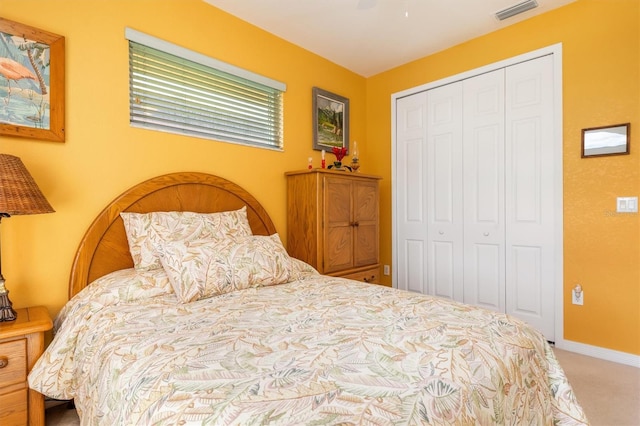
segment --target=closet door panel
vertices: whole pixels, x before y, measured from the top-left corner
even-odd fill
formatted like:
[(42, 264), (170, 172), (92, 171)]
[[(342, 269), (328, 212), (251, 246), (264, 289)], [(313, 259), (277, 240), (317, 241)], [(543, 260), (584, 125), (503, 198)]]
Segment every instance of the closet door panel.
[(540, 137), (542, 123), (539, 117), (529, 117), (511, 123), (510, 139), (514, 142), (511, 147), (512, 176), (514, 180), (511, 183), (513, 208), (512, 217), (513, 222), (523, 225), (529, 224), (534, 225), (531, 229), (539, 226), (541, 218), (541, 200), (540, 188), (542, 171)]
[(398, 250), (405, 254), (399, 267), (399, 280), (398, 287), (407, 290), (427, 294), (426, 275), (426, 260), (425, 241), (410, 239), (405, 239), (403, 248)]
[(502, 259), (504, 251), (501, 244), (485, 244), (477, 243), (472, 246), (473, 250), (473, 254), (465, 261), (472, 262), (475, 269), (474, 283), (477, 289), (475, 293), (475, 305), (499, 311), (502, 304), (500, 301), (504, 299), (504, 284), (503, 286), (504, 275), (502, 269), (503, 262)]
[(427, 118), (426, 141), (427, 151), (426, 174), (427, 204), (427, 261), (428, 293), (461, 301), (463, 294), (463, 256), (462, 173), (462, 83), (454, 83), (429, 90), (427, 94)]
[(512, 260), (515, 265), (513, 269), (513, 291), (518, 295), (516, 308), (513, 313), (521, 314), (535, 315), (543, 310), (542, 306), (544, 302), (541, 290), (543, 287), (541, 269), (541, 257), (542, 251), (539, 247), (523, 246), (514, 246), (511, 248)]
[(463, 149), (464, 177), (464, 302), (504, 312), (505, 302), (504, 244), (505, 240), (504, 207), (504, 71), (502, 69), (464, 80)]
[(397, 288), (423, 293), (427, 293), (426, 255), (427, 233), (426, 154), (426, 145), (427, 99), (426, 92), (421, 92), (408, 97), (399, 99), (396, 104), (397, 115), (396, 128), (396, 155), (398, 164), (402, 165), (396, 173), (396, 224), (398, 260), (397, 269)]
[(434, 240), (431, 245), (430, 259), (432, 264), (431, 268), (432, 274), (432, 290), (430, 294), (451, 299), (455, 299), (454, 289), (455, 289), (457, 275), (454, 269), (457, 262), (455, 256), (456, 247), (455, 242)]
[(548, 56), (508, 67), (506, 71), (506, 162), (507, 166), (506, 205), (506, 272), (509, 285), (507, 296), (507, 312), (528, 322), (544, 333), (547, 339), (554, 340), (554, 324), (555, 240), (555, 177), (558, 170), (554, 152), (560, 152), (554, 143), (553, 82), (553, 70), (552, 57)]

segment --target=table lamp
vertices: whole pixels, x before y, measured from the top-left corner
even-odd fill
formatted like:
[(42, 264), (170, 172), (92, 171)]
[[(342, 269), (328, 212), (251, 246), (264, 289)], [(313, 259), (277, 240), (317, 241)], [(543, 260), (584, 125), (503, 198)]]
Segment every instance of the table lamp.
[[(25, 215), (55, 212), (52, 208), (25, 167), (20, 158), (5, 154), (0, 154), (0, 221), (13, 215)], [(17, 316), (8, 295), (1, 267), (1, 250), (0, 253), (0, 322), (15, 320)]]

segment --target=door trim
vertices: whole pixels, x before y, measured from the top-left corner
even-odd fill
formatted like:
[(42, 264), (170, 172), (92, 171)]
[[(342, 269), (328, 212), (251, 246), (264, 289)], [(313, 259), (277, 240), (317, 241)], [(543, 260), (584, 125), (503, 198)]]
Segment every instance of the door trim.
[(564, 280), (563, 259), (564, 261), (563, 242), (563, 143), (562, 82), (562, 42), (474, 69), (408, 89), (392, 94), (391, 99), (391, 167), (392, 189), (391, 193), (392, 203), (392, 286), (397, 289), (397, 276), (398, 266), (396, 237), (397, 233), (395, 218), (397, 214), (396, 184), (398, 167), (396, 163), (397, 159), (396, 149), (397, 117), (396, 103), (398, 99), (495, 70), (552, 54), (553, 62), (554, 92), (553, 96), (554, 110), (554, 125), (553, 132), (556, 143), (556, 150), (554, 154), (554, 186), (555, 226), (554, 233), (556, 258), (554, 286), (554, 325), (556, 346), (560, 348), (564, 347), (564, 336), (563, 295)]

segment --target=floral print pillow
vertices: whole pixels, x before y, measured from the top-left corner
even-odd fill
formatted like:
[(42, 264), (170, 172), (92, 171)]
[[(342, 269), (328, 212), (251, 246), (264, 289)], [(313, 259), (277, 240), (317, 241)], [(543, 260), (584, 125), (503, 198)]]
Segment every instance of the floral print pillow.
[(240, 210), (211, 213), (179, 212), (162, 212), (140, 213), (125, 212), (119, 213), (123, 220), (130, 251), (136, 271), (147, 271), (162, 268), (156, 251), (156, 246), (161, 243), (171, 241), (189, 241), (199, 239), (207, 239), (211, 240), (232, 237), (251, 236), (252, 232), (247, 215), (247, 209), (244, 205)]
[(208, 240), (172, 241), (159, 245), (158, 250), (161, 262), (180, 302), (186, 303), (243, 289), (274, 285), (289, 282), (291, 276), (292, 262), (277, 233), (270, 236), (250, 236), (214, 241)]

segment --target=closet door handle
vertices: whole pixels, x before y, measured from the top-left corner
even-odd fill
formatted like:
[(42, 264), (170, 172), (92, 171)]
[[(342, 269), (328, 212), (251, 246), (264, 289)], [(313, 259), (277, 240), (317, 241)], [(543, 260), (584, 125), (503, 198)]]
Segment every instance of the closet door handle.
[(439, 235), (444, 235), (444, 231), (440, 230), (439, 233)]
[(490, 235), (490, 233), (489, 232), (485, 232), (482, 234), (486, 237)]
[(352, 221), (351, 226), (355, 227), (359, 227), (359, 222), (355, 221), (357, 222), (353, 222)]

